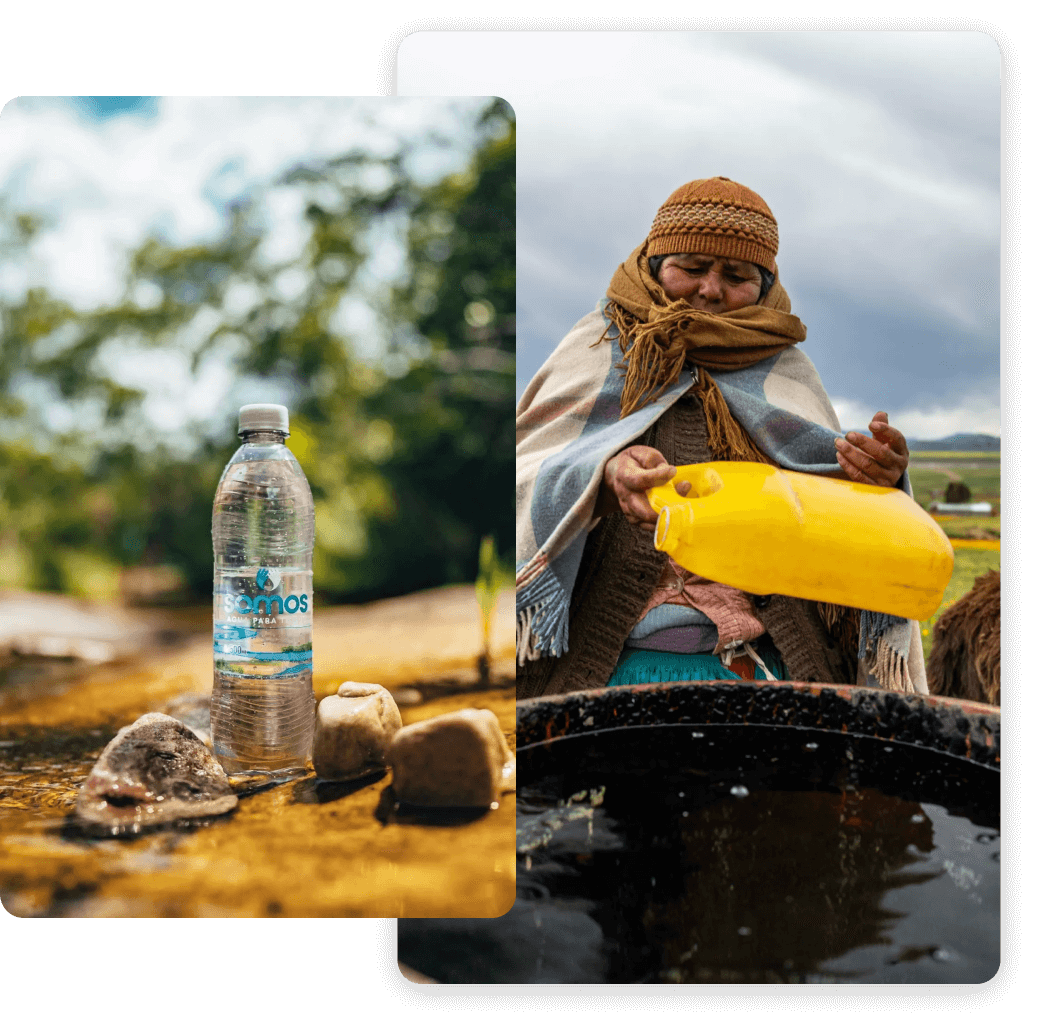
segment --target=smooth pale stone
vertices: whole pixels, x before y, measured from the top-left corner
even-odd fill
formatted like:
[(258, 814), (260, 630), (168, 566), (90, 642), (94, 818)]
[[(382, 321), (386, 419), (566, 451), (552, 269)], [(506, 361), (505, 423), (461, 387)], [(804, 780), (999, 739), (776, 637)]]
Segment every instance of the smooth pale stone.
[(413, 805), (452, 807), (487, 807), (497, 802), (502, 791), (515, 788), (515, 762), (495, 716), (491, 711), (469, 708), (437, 716), (401, 729), (393, 739), (389, 755), (393, 773), (393, 788), (399, 802)]
[(482, 716), (487, 728), (494, 740), (495, 749), (501, 760), (501, 779), (499, 784), (500, 792), (516, 792), (516, 759), (509, 749), (504, 735), (496, 717), (491, 711), (478, 709), (473, 712)]
[(313, 765), (318, 776), (323, 779), (340, 780), (360, 777), (388, 765), (387, 755), (390, 742), (402, 723), (399, 711), (391, 693), (379, 684), (347, 682), (340, 686), (335, 695), (324, 698), (318, 705), (313, 745)]
[(86, 781), (81, 786), (75, 810), (75, 818), (91, 831), (115, 835), (138, 832), (143, 827), (184, 819), (223, 814), (236, 806), (237, 799), (219, 762), (199, 738), (180, 721), (163, 713), (149, 713), (121, 729), (102, 752)]

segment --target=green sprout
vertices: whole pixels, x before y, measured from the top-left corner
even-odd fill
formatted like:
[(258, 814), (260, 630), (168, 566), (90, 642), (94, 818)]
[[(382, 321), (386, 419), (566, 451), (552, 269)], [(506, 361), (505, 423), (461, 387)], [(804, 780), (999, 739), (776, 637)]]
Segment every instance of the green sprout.
[(491, 534), (482, 538), (480, 546), (477, 577), (475, 585), (476, 600), (480, 610), (482, 631), (482, 648), (477, 661), (480, 683), (484, 687), (489, 684), (490, 666), (491, 627), (498, 596), (509, 580), (509, 572), (499, 563), (494, 538)]

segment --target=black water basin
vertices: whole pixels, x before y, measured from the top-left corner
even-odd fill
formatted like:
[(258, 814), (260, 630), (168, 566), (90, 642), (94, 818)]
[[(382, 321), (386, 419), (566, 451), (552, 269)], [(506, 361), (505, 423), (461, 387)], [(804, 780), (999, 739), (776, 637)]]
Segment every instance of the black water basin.
[(400, 920), (399, 960), (438, 981), (453, 983), (980, 983), (993, 977), (999, 966), (999, 710), (840, 686), (696, 684), (604, 690), (520, 703), (518, 732), (517, 901), (501, 919)]

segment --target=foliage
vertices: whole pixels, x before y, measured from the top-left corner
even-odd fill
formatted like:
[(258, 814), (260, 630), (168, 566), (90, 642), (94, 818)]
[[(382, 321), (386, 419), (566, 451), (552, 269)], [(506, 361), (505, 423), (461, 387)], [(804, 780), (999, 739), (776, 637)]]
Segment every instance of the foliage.
[[(297, 166), (269, 187), (301, 198), (308, 240), (299, 254), (276, 262), (264, 255), (267, 230), (258, 201), (229, 209), (224, 232), (215, 241), (178, 248), (156, 236), (144, 240), (130, 256), (124, 295), (118, 303), (83, 311), (38, 286), (0, 308), (0, 584), (96, 593), (85, 581), (109, 582), (127, 567), (173, 566), (197, 599), (211, 590), (210, 506), (220, 472), (233, 450), (236, 407), (169, 439), (142, 414), (143, 393), (113, 373), (112, 353), (178, 354), (201, 374), (216, 361), (233, 369), (237, 385), (289, 403), (292, 419), (291, 446), (311, 482), (316, 507), (315, 590), (328, 600), (361, 600), (476, 578), (480, 538), (491, 534), (508, 553), (514, 537), (515, 211), (515, 131), (510, 109), (496, 100), (483, 113), (480, 142), (467, 170), (427, 186), (412, 174), (408, 146), (388, 155), (351, 151), (333, 160)], [(0, 263), (29, 253), (42, 220), (0, 207)], [(386, 252), (399, 252), (398, 270), (386, 274)], [(55, 427), (55, 421), (87, 425), (86, 431)]]

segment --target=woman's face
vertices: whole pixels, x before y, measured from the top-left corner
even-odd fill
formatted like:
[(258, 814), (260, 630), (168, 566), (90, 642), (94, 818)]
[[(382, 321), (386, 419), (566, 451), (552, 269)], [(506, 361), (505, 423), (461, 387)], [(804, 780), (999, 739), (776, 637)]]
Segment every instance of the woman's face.
[(758, 303), (762, 281), (760, 270), (752, 263), (729, 258), (695, 254), (668, 255), (660, 266), (657, 278), (670, 300), (684, 299), (695, 309), (713, 313), (725, 313)]

